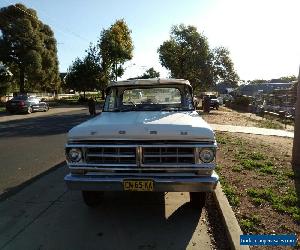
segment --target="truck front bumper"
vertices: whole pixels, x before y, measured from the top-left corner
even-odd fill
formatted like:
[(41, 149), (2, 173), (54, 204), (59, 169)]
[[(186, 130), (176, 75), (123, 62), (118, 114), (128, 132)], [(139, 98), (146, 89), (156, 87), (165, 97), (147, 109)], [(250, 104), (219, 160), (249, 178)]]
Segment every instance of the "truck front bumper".
[(118, 176), (114, 177), (110, 176), (84, 175), (80, 175), (70, 174), (66, 175), (64, 179), (69, 189), (74, 190), (106, 191), (124, 191), (123, 184), (123, 180), (152, 180), (154, 184), (154, 192), (209, 192), (214, 190), (219, 180), (219, 176), (214, 172), (211, 176), (202, 176), (190, 178), (188, 177), (168, 177), (164, 176), (162, 177), (158, 176), (152, 177), (135, 177), (137, 176), (129, 177), (122, 177)]

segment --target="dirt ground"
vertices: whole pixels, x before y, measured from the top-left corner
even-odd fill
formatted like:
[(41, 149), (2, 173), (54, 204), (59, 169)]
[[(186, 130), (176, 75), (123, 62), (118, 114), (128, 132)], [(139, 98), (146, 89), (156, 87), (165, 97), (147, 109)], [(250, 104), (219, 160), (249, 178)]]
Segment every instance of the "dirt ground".
[(260, 127), (273, 128), (282, 129), (290, 131), (294, 131), (294, 127), (290, 125), (286, 125), (274, 119), (266, 119), (251, 113), (238, 112), (228, 108), (224, 107), (220, 107), (219, 110), (211, 110), (209, 114), (201, 112), (202, 111), (199, 112), (203, 119), (209, 123), (219, 124), (234, 125), (252, 127)]
[[(224, 191), (232, 206), (236, 216), (242, 229), (245, 234), (297, 234), (299, 240), (300, 234), (300, 208), (296, 205), (299, 200), (299, 196), (300, 190), (295, 188), (295, 172), (291, 165), (292, 146), (293, 142), (292, 139), (279, 137), (231, 133), (217, 132), (217, 138), (219, 149), (217, 154), (218, 172), (221, 178), (221, 183)], [(265, 249), (267, 248), (259, 248), (255, 247), (255, 249)], [(261, 196), (253, 198), (258, 194)], [(269, 247), (267, 249), (273, 249)]]

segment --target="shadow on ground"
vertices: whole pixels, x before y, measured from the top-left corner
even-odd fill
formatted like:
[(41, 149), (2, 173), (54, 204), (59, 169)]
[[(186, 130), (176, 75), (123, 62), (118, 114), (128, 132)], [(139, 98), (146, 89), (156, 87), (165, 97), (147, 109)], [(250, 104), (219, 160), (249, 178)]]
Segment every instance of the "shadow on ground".
[[(186, 249), (197, 227), (203, 209), (193, 209), (188, 202), (181, 205), (167, 218), (165, 209), (166, 207), (164, 193), (112, 193), (105, 196), (104, 201), (104, 206), (97, 209), (84, 208), (84, 212), (82, 211), (81, 215), (84, 216), (83, 224), (77, 224), (77, 228), (84, 227), (95, 228), (94, 235), (98, 240), (94, 239), (105, 249), (110, 249), (110, 247), (117, 249)], [(117, 242), (113, 243), (112, 236)], [(114, 231), (115, 235), (110, 234)]]
[(23, 120), (18, 120), (6, 122), (0, 122), (0, 137), (12, 137), (25, 136), (23, 137), (32, 136), (42, 136), (58, 134), (62, 134), (67, 132), (73, 127), (82, 122), (91, 118), (85, 111), (73, 112), (56, 114), (47, 116), (39, 117), (34, 117)]

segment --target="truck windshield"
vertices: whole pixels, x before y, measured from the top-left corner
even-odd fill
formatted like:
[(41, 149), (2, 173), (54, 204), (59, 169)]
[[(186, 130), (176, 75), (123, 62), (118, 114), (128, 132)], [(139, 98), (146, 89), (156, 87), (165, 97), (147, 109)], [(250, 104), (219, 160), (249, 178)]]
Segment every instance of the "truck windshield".
[(193, 103), (191, 94), (189, 91), (185, 91), (185, 88), (167, 87), (143, 87), (135, 88), (131, 87), (129, 88), (113, 88), (110, 93), (107, 97), (105, 102), (104, 111), (118, 112), (127, 111), (166, 111), (189, 110), (193, 110)]

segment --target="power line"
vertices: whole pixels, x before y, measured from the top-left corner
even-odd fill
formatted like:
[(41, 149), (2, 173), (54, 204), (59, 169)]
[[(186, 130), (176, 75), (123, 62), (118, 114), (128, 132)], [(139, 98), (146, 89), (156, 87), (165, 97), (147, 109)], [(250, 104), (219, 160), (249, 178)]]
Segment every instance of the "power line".
[[(72, 35), (78, 38), (83, 41), (87, 42), (91, 42), (89, 41), (83, 37), (73, 31), (69, 29), (64, 27), (65, 30), (61, 29), (62, 28), (55, 27), (55, 29), (64, 34), (68, 34), (69, 32), (69, 35)], [(14, 4), (6, 0), (3, 0), (10, 5), (14, 6), (17, 9), (21, 11), (29, 16), (30, 16), (35, 19), (39, 21), (37, 17), (32, 15), (32, 14), (27, 12), (27, 11), (20, 8)], [(48, 17), (49, 18), (53, 20), (49, 15), (47, 15)], [(45, 11), (41, 11), (44, 12), (45, 14)]]

